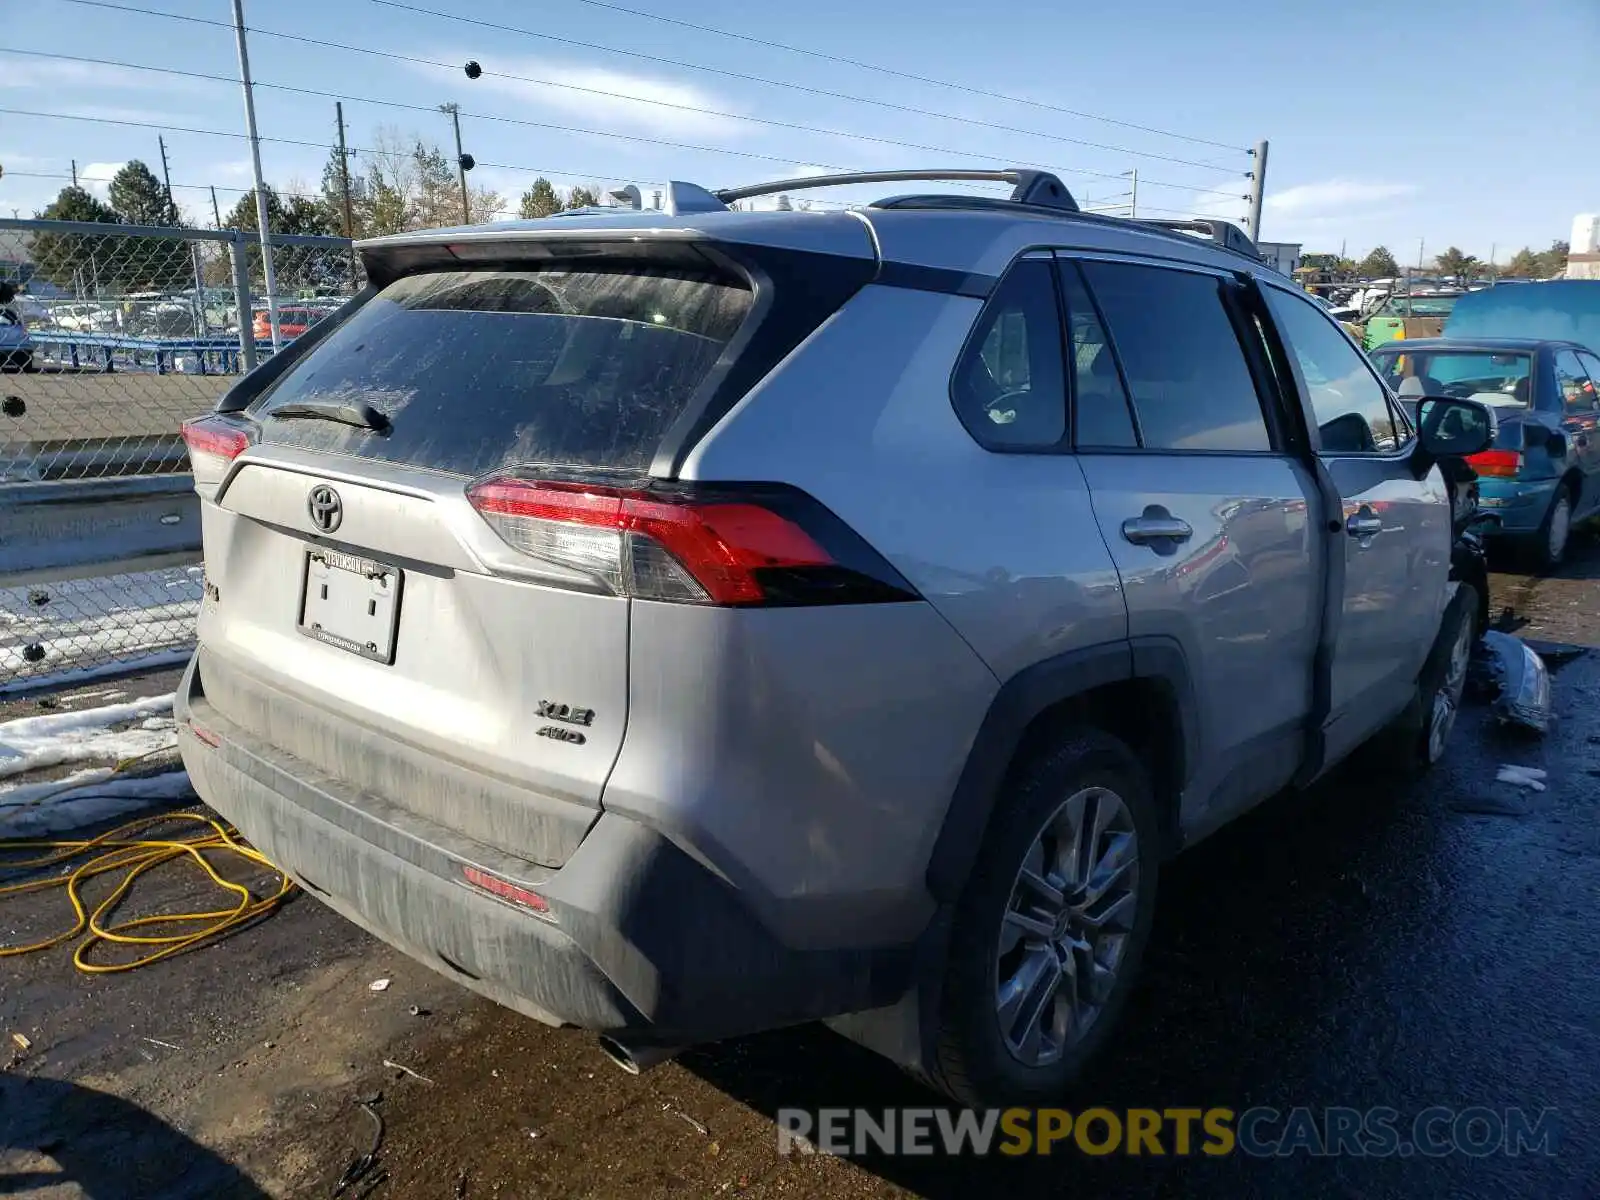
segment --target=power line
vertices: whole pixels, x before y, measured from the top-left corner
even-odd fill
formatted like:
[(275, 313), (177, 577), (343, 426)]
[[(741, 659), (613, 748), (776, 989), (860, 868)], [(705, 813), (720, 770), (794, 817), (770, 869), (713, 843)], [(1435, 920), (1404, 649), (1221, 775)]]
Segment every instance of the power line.
[[(690, 62), (551, 34), (540, 31), (440, 11), (394, 0), (370, 0), (374, 4), (503, 32), (508, 32), (542, 40), (635, 58), (659, 64), (700, 71), (774, 87), (787, 88), (814, 95), (875, 106), (919, 116), (953, 121), (977, 127), (1035, 137), (1097, 150), (1126, 154), (1182, 165), (1206, 167), (1212, 165), (1187, 159), (993, 122), (951, 113), (865, 97)], [(785, 123), (667, 102), (650, 100), (646, 102), (693, 112), (783, 126)], [(507, 73), (484, 70), (483, 75), (560, 87), (571, 86)], [(630, 99), (634, 98), (605, 93), (614, 98)], [(859, 136), (821, 130), (839, 136)], [(785, 127), (805, 129), (809, 127), (788, 125)]]
[(915, 74), (876, 64), (726, 30), (656, 13), (639, 10), (601, 0), (575, 0), (585, 5), (689, 29), (755, 45), (875, 72), (889, 76), (1023, 105), (1194, 143), (1247, 153), (1245, 148), (1088, 112), (1068, 108), (992, 90)]
[[(938, 119), (952, 120), (980, 127), (1038, 137), (1094, 149), (1209, 169), (1213, 165), (1147, 151), (1142, 151), (990, 122), (964, 116), (826, 90), (745, 73), (731, 71), (545, 33), (539, 31), (454, 15), (391, 0), (372, 0), (378, 4), (487, 28), (600, 51), (633, 57), (692, 70), (699, 70), (771, 86), (790, 88), (812, 94), (872, 105)], [(601, 90), (502, 72), (485, 71), (486, 75), (558, 88), (603, 95), (610, 99), (618, 99), (733, 119), (785, 126), (786, 123), (666, 101), (618, 95)], [(252, 26), (251, 33), (324, 47), (374, 55), (417, 64), (456, 70), (459, 66), (392, 52), (387, 52)], [(960, 90), (1038, 107), (1212, 146), (1247, 153), (1242, 149), (1206, 139), (1190, 138), (1149, 127), (1084, 113), (1038, 102), (983, 91), (955, 84), (941, 84)], [(189, 15), (135, 7), (104, 0), (62, 0), (67, 3), (227, 29), (232, 29), (228, 22)], [(856, 137), (861, 135), (828, 130), (811, 130), (833, 136)], [(938, 83), (915, 75), (906, 75), (910, 79)], [(903, 74), (889, 69), (867, 66), (891, 74)], [(810, 129), (804, 126), (786, 125), (791, 128)], [(797, 53), (814, 53), (809, 51), (793, 50)], [(852, 60), (838, 59), (847, 64)], [(734, 38), (742, 35), (725, 34)]]
[[(475, 119), (591, 136), (605, 137), (696, 152), (729, 155), (785, 164), (793, 163), (793, 155), (774, 155), (732, 148), (679, 142), (673, 140), (462, 110), (461, 115)], [(151, 72), (232, 85), (235, 81), (231, 76), (115, 60), (14, 48), (0, 48), (2, 53)], [(982, 153), (777, 121), (739, 117), (743, 119), (805, 132), (871, 141), (902, 148), (972, 158), (988, 157)], [(256, 79), (253, 86), (303, 95), (361, 103), (432, 114), (437, 111), (436, 106), (406, 103)], [(453, 70), (450, 64), (356, 46), (253, 28), (256, 35), (278, 37), (325, 47)], [(1051, 170), (1063, 175), (1120, 179), (1116, 173), (1054, 167), (1048, 164), (1025, 161), (1019, 165)], [(1205, 193), (1208, 189), (1167, 181), (1149, 180), (1147, 185)], [(146, 14), (208, 24), (223, 24), (206, 19), (152, 12)], [(66, 2), (121, 9), (120, 5), (109, 4), (101, 0), (66, 0)], [(571, 85), (551, 84), (591, 93), (610, 95), (599, 90)], [(853, 168), (839, 164), (817, 163), (832, 170), (849, 170)], [(657, 102), (627, 97), (649, 105)], [(527, 78), (526, 82), (547, 83)], [(1233, 195), (1218, 190), (1217, 195)]]
[[(762, 125), (766, 125), (808, 133), (820, 134), (829, 138), (849, 138), (858, 141), (880, 142), (884, 146), (891, 146), (913, 150), (929, 150), (935, 154), (953, 154), (973, 158), (989, 158), (993, 155), (972, 150), (957, 150), (944, 146), (931, 146), (922, 142), (909, 142), (870, 134), (825, 128), (794, 122), (785, 122), (768, 117), (757, 117), (687, 104), (615, 93), (598, 88), (587, 88), (577, 83), (564, 83), (544, 78), (486, 70), (483, 74), (498, 78), (568, 91), (590, 94), (614, 101), (622, 101), (653, 107), (663, 107), (711, 117), (719, 117)], [(287, 34), (281, 30), (267, 29), (251, 25), (250, 33), (261, 37), (281, 38), (287, 42), (298, 42), (302, 45), (319, 46), (325, 50), (340, 50), (356, 54), (369, 54), (375, 58), (380, 58), (443, 70), (450, 70), (451, 74), (461, 69), (461, 65), (424, 58), (411, 54), (401, 54), (396, 51), (374, 50), (373, 46), (359, 46), (344, 42), (331, 42), (325, 38), (307, 37), (303, 34)], [(680, 149), (703, 150), (712, 154), (730, 154), (756, 158), (767, 158), (772, 162), (792, 163), (792, 155), (761, 155), (749, 150), (733, 150), (722, 147), (704, 147), (656, 138), (641, 138), (632, 134), (613, 133), (605, 130), (588, 130), (546, 122), (533, 122), (507, 117), (491, 117), (485, 114), (469, 114), (462, 112), (463, 117), (479, 117), (485, 120), (498, 120), (554, 130), (588, 134), (610, 138), (621, 138)], [(1105, 146), (1099, 142), (1090, 142), (1072, 138), (1059, 138), (1053, 134), (1045, 134), (1032, 130), (1013, 130), (1013, 126), (993, 125), (989, 127), (1041, 138), (1051, 138), (1081, 146), (1134, 157), (1154, 158), (1184, 166), (1196, 166), (1202, 170), (1214, 170), (1212, 163), (1193, 162), (1184, 158), (1174, 158), (1169, 155), (1151, 154), (1145, 150), (1136, 150), (1121, 146)], [(72, 5), (82, 5), (155, 18), (194, 24), (232, 29), (228, 22), (181, 13), (165, 13), (155, 10), (145, 10), (104, 0), (61, 0)], [(198, 72), (185, 72), (167, 67), (148, 67), (126, 62), (108, 62), (101, 59), (77, 59), (84, 62), (101, 62), (107, 66), (121, 66), (139, 70), (167, 70), (172, 73), (201, 78), (216, 78), (217, 82), (231, 83), (236, 81), (229, 77), (216, 77)], [(297, 91), (314, 96), (331, 96), (376, 104), (392, 104), (396, 107), (407, 107), (392, 101), (378, 101), (305, 88), (295, 88), (289, 85), (274, 85), (258, 82), (255, 86), (275, 86), (278, 90)], [(1019, 162), (1018, 166), (1034, 166), (1043, 170), (1050, 170), (1060, 174), (1075, 174), (1092, 178), (1118, 178), (1108, 171), (1072, 170), (1038, 162)], [(428, 13), (448, 19), (459, 19), (495, 29), (538, 37), (546, 37), (546, 35), (512, 26), (496, 26), (493, 22), (477, 21), (467, 18), (451, 18), (446, 14), (418, 8), (419, 13)], [(929, 117), (942, 117), (946, 114), (904, 106), (896, 106), (885, 102), (886, 106)], [(1177, 184), (1150, 179), (1149, 184), (1153, 187), (1178, 187), (1185, 190), (1195, 190), (1193, 184)], [(604, 46), (594, 45), (595, 50), (609, 50)], [(990, 125), (986, 122), (969, 122), (978, 125)], [(42, 51), (26, 51), (33, 54), (43, 54)], [(861, 99), (869, 105), (876, 101)], [(959, 117), (949, 117), (953, 120), (966, 120)], [(374, 3), (383, 3), (387, 0), (374, 0)], [(632, 53), (632, 51), (616, 51), (616, 53)], [(71, 58), (62, 54), (58, 58)], [(578, 43), (588, 46), (593, 43)], [(407, 4), (400, 7), (411, 8)], [(827, 166), (826, 162), (818, 166)]]

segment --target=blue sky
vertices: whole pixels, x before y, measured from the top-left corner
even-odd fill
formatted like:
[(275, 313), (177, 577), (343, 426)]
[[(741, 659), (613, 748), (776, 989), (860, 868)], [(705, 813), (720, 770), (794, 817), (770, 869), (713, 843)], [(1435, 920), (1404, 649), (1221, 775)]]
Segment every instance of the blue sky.
[[(372, 147), (381, 129), (449, 144), (449, 123), (432, 106), (460, 102), (466, 148), (483, 164), (471, 178), (515, 199), (539, 171), (563, 185), (682, 178), (713, 186), (842, 168), (1039, 164), (1057, 168), (1083, 203), (1126, 204), (1125, 171), (1138, 168), (1140, 214), (1210, 213), (1243, 220), (1247, 145), (1271, 139), (1263, 238), (1358, 254), (1383, 242), (1404, 262), (1454, 243), (1481, 257), (1567, 237), (1574, 214), (1600, 209), (1594, 92), (1574, 49), (1600, 45), (1600, 0), (1523, 0), (1515, 7), (1483, 0), (1428, 4), (1394, 0), (1278, 0), (1244, 8), (1153, 0), (1135, 8), (1102, 2), (933, 0), (752, 5), (728, 0), (620, 0), (629, 7), (963, 85), (962, 91), (739, 41), (575, 0), (416, 0), (417, 6), (545, 33), (538, 38), (358, 0), (280, 5), (245, 0), (255, 79), (343, 95), (351, 145)], [(250, 180), (246, 142), (179, 130), (243, 131), (238, 85), (0, 52), (0, 108), (135, 121), (165, 129), (174, 184), (217, 185), (225, 211)], [(238, 77), (232, 31), (55, 0), (6, 0), (0, 46)], [(0, 215), (30, 215), (56, 193), (75, 157), (81, 177), (105, 176), (133, 156), (159, 169), (156, 129), (0, 113)], [(261, 87), (256, 100), (262, 136), (325, 144), (333, 134), (333, 100)], [(262, 155), (269, 183), (316, 188), (326, 150), (265, 142)], [(270, 36), (270, 30), (450, 64), (477, 59), (488, 73), (474, 83), (456, 66), (430, 67)], [(130, 6), (227, 21), (228, 0), (122, 0)], [(208, 193), (178, 187), (177, 200), (198, 222), (210, 224)], [(871, 105), (715, 73), (734, 72), (880, 102)], [(486, 119), (495, 116), (589, 130), (581, 133)], [(1220, 144), (1203, 144), (1129, 127), (1147, 126)], [(644, 54), (713, 70), (647, 61)], [(570, 39), (635, 54), (573, 46)]]

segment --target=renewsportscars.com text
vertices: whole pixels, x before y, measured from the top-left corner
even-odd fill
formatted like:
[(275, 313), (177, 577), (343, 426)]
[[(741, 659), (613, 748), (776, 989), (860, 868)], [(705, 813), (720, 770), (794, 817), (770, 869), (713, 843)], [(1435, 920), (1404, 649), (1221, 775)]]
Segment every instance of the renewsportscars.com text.
[(1557, 1150), (1557, 1111), (1548, 1109), (1431, 1106), (1408, 1116), (1393, 1108), (1295, 1107), (1284, 1110), (1262, 1106), (1241, 1110), (1220, 1106), (1204, 1108), (1057, 1109), (955, 1110), (942, 1108), (778, 1110), (778, 1151), (783, 1154), (820, 1152), (838, 1156), (893, 1155), (1035, 1155), (1222, 1156), (1285, 1157), (1295, 1155), (1339, 1157), (1553, 1155)]

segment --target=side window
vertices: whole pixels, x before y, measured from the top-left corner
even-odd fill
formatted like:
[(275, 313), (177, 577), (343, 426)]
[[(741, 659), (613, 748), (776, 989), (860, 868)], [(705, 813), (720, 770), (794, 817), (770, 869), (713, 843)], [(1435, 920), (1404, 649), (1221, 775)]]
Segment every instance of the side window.
[(1180, 270), (1103, 262), (1086, 262), (1081, 265), (1120, 357), (1146, 449), (1264, 451), (1271, 449), (1270, 438), (1250, 370), (1221, 297), (1222, 282), (1214, 276)]
[(1139, 445), (1127, 394), (1107, 335), (1075, 265), (1062, 261), (1059, 266), (1070, 334), (1068, 347), (1073, 373), (1073, 407), (1075, 422), (1075, 444), (1081, 448), (1130, 448)]
[(1271, 287), (1261, 289), (1277, 325), (1305, 381), (1324, 454), (1386, 453), (1396, 450), (1409, 439), (1409, 429), (1395, 402), (1369, 365), (1368, 360), (1342, 334), (1335, 322), (1310, 303)]
[(1596, 383), (1577, 353), (1564, 349), (1555, 356), (1555, 369), (1560, 393), (1566, 413), (1589, 413), (1596, 410)]
[(1018, 263), (1003, 279), (984, 310), (956, 368), (951, 390), (959, 418), (977, 441), (989, 448), (1043, 448), (1058, 445), (1066, 434), (1066, 407), (1061, 320), (1051, 261), (1030, 259)]

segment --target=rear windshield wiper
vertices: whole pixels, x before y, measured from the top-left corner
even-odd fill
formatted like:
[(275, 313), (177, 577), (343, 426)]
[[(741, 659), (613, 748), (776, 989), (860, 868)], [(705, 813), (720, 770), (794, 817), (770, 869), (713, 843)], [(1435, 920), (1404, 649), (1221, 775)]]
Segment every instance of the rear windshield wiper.
[(382, 433), (390, 432), (391, 423), (385, 414), (371, 405), (364, 403), (341, 403), (310, 401), (288, 403), (270, 410), (263, 415), (270, 418), (289, 419), (299, 418), (329, 420)]

